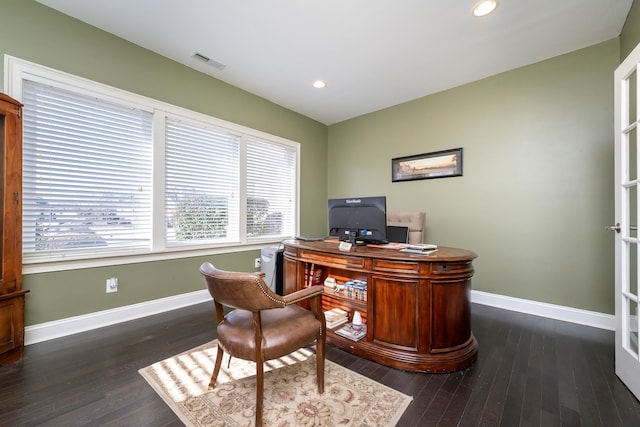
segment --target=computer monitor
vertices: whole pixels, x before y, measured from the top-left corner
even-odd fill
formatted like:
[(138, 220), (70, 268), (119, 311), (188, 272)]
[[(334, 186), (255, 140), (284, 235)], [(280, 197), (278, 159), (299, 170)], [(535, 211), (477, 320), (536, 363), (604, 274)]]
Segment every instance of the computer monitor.
[(341, 240), (350, 241), (354, 243), (386, 242), (386, 196), (377, 196), (375, 197), (364, 197), (333, 199), (328, 199), (328, 211), (329, 235), (338, 237)]

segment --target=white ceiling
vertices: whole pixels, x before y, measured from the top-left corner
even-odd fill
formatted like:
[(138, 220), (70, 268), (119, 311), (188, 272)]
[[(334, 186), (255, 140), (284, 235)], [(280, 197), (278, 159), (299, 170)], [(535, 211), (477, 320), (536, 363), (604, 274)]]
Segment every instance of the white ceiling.
[[(585, 47), (616, 37), (620, 34), (633, 0), (502, 0), (493, 15), (475, 19), (470, 11), (477, 0), (126, 0), (37, 0), (44, 4), (143, 47), (325, 124), (331, 124)], [(195, 51), (227, 66), (222, 71), (192, 57)], [(324, 79), (328, 85), (322, 90), (311, 87), (315, 79)]]

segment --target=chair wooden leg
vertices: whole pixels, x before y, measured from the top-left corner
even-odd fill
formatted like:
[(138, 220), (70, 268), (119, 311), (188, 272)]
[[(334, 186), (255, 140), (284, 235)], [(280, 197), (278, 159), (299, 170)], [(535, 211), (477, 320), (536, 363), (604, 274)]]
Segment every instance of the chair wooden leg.
[(263, 406), (264, 376), (264, 367), (262, 361), (258, 359), (256, 367), (256, 408), (255, 427), (262, 427), (263, 410)]
[(316, 341), (316, 356), (317, 378), (317, 385), (319, 394), (324, 394), (324, 376), (325, 354), (325, 339), (324, 335)]
[(211, 389), (214, 387), (221, 368), (222, 360), (224, 353), (220, 345), (218, 343), (216, 359), (214, 369), (208, 388)]

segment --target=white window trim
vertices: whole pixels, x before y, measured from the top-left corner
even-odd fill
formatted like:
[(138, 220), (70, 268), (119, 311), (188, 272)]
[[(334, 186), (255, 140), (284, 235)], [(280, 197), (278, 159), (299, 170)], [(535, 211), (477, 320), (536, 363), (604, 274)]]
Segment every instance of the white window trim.
[[(4, 59), (4, 86), (8, 95), (22, 102), (22, 81), (26, 79), (44, 82), (51, 80), (76, 92), (99, 93), (106, 99), (118, 102), (125, 102), (142, 110), (154, 112), (153, 181), (154, 188), (153, 207), (153, 224), (161, 224), (164, 220), (164, 117), (169, 116), (176, 116), (241, 133), (245, 135), (278, 143), (294, 149), (298, 160), (296, 164), (296, 180), (295, 233), (299, 234), (300, 218), (300, 143), (170, 104), (60, 71), (5, 54)], [(164, 248), (164, 232), (161, 226), (153, 226), (151, 251), (140, 254), (130, 253), (97, 258), (43, 262), (23, 262), (23, 274), (27, 274), (146, 262), (257, 250), (278, 242), (268, 238), (247, 244), (245, 233), (240, 233), (244, 240), (236, 244), (194, 246), (190, 249), (172, 248)], [(241, 221), (242, 231), (246, 232), (245, 221)], [(246, 143), (241, 143), (241, 150), (246, 150)], [(241, 212), (246, 212), (246, 206), (241, 206)], [(245, 173), (240, 173), (244, 182)], [(241, 191), (246, 191), (242, 184)]]

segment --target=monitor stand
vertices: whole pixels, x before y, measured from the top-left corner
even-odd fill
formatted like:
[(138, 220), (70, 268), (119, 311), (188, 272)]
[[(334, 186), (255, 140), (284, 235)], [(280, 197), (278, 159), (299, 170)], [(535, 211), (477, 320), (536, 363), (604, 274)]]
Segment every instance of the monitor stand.
[(349, 234), (349, 243), (355, 246), (364, 246), (368, 245), (366, 241), (358, 238), (358, 233), (354, 231), (350, 231)]

